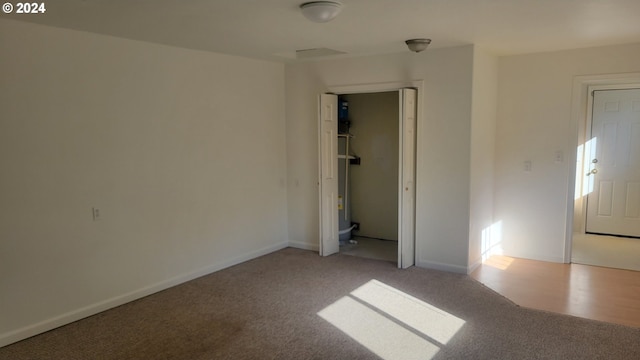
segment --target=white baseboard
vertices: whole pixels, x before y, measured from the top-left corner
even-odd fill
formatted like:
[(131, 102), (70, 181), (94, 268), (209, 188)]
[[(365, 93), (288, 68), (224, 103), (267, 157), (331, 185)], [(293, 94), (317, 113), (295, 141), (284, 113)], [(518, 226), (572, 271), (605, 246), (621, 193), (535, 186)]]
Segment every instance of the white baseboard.
[(281, 242), (255, 251), (243, 254), (232, 259), (207, 266), (198, 270), (177, 276), (115, 297), (68, 312), (22, 328), (0, 334), (0, 347), (2, 347), (27, 338), (56, 328), (84, 318), (141, 298), (202, 276), (207, 275), (234, 265), (280, 250), (289, 246), (288, 242)]
[(470, 274), (475, 271), (478, 267), (482, 265), (482, 259), (479, 259), (477, 260), (469, 266), (466, 273), (469, 274)]
[(443, 271), (456, 273), (467, 274), (468, 270), (467, 267), (455, 265), (441, 263), (430, 261), (418, 259), (416, 262), (416, 266), (419, 267)]
[(319, 251), (319, 245), (317, 244), (312, 244), (300, 242), (290, 241), (289, 243), (289, 247), (291, 247), (306, 250)]
[(564, 258), (559, 256), (551, 256), (538, 254), (528, 253), (509, 252), (505, 251), (502, 255), (509, 257), (525, 259), (531, 260), (548, 262), (557, 263), (564, 263)]

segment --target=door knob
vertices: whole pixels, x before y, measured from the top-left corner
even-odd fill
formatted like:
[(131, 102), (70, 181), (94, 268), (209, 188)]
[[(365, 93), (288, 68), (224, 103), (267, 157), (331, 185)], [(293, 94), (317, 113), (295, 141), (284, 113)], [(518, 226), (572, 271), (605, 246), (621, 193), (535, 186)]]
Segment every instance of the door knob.
[(588, 176), (592, 174), (595, 174), (599, 171), (596, 169), (594, 169), (592, 170), (585, 175)]

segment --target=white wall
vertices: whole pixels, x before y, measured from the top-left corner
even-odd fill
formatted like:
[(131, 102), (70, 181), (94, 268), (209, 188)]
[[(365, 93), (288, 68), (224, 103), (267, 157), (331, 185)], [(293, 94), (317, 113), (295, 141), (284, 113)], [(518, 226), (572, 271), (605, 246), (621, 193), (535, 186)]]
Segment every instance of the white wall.
[(350, 142), (350, 152), (355, 154), (361, 158), (361, 165), (350, 165), (350, 179), (351, 213), (352, 221), (360, 223), (360, 228), (354, 233), (357, 235), (398, 241), (398, 178), (399, 156), (399, 92), (391, 92), (352, 94), (343, 97), (349, 102), (349, 118), (351, 122), (350, 133), (355, 136)]
[(416, 247), (418, 265), (466, 273), (468, 264), (471, 95), (472, 91), (473, 45), (453, 48), (428, 50), (421, 54), (407, 53), (298, 64), (288, 64), (285, 69), (286, 88), (289, 236), (291, 245), (314, 249), (318, 248), (318, 187), (317, 95), (333, 86), (418, 80), (424, 79), (424, 92), (418, 96), (423, 115), (418, 120), (417, 140), (418, 144), (417, 164)]
[(494, 165), (494, 152), (496, 121), (497, 101), (498, 58), (476, 46), (474, 50), (473, 79), (473, 94), (471, 128), (471, 162), (470, 185), (469, 256), (470, 271), (482, 262), (482, 255), (487, 255), (492, 249), (493, 243), (500, 240), (494, 237), (498, 237), (493, 227)]
[[(0, 68), (4, 69), (0, 83), (0, 341), (0, 346), (206, 273), (284, 247), (287, 243), (284, 65), (169, 47), (0, 19)], [(101, 220), (92, 222), (92, 206), (100, 208)]]
[[(561, 262), (564, 258), (570, 173), (575, 171), (574, 159), (577, 145), (577, 124), (572, 123), (571, 114), (572, 88), (574, 76), (587, 75), (627, 73), (640, 71), (640, 44), (635, 44), (505, 57), (499, 59), (498, 112), (496, 135), (496, 155), (494, 221), (503, 221), (503, 247), (506, 255), (542, 260)], [(532, 161), (532, 172), (524, 172), (523, 162), (527, 160)], [(555, 151), (562, 151), (563, 162), (555, 162)]]

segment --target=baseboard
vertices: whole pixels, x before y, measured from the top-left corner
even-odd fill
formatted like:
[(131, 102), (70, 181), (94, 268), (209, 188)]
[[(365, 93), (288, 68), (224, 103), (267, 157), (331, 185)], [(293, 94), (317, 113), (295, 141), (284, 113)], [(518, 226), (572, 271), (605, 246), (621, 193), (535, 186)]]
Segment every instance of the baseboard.
[(56, 316), (38, 323), (26, 326), (16, 330), (0, 334), (0, 347), (25, 339), (70, 323), (81, 319), (144, 297), (180, 284), (215, 272), (241, 263), (285, 248), (289, 246), (289, 242), (281, 242), (252, 252), (246, 253), (226, 261), (210, 265), (192, 272), (184, 274), (150, 285), (128, 293), (124, 294), (75, 310)]
[(482, 265), (482, 259), (478, 259), (478, 260), (471, 264), (468, 268), (466, 273), (469, 274), (473, 273), (478, 267)]
[(416, 266), (419, 267), (431, 269), (436, 270), (456, 273), (467, 274), (468, 270), (467, 267), (455, 265), (441, 263), (419, 259), (416, 262)]
[(565, 263), (564, 258), (560, 256), (550, 256), (537, 254), (512, 252), (504, 251), (503, 256), (524, 259), (539, 261), (549, 262), (556, 263)]
[(290, 248), (291, 247), (306, 250), (319, 251), (319, 245), (317, 244), (312, 244), (300, 242), (291, 241), (288, 243)]

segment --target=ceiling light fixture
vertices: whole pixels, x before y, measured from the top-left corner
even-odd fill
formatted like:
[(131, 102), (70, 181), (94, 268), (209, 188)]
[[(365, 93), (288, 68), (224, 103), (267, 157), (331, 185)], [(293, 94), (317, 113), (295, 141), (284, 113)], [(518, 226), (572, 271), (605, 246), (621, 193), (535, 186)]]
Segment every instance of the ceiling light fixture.
[(300, 5), (301, 12), (304, 16), (311, 21), (321, 23), (327, 22), (335, 18), (340, 12), (342, 8), (342, 4), (336, 1), (313, 1), (311, 2), (304, 3)]
[(409, 49), (410, 50), (417, 53), (422, 51), (426, 49), (431, 42), (431, 39), (410, 39), (405, 41)]

